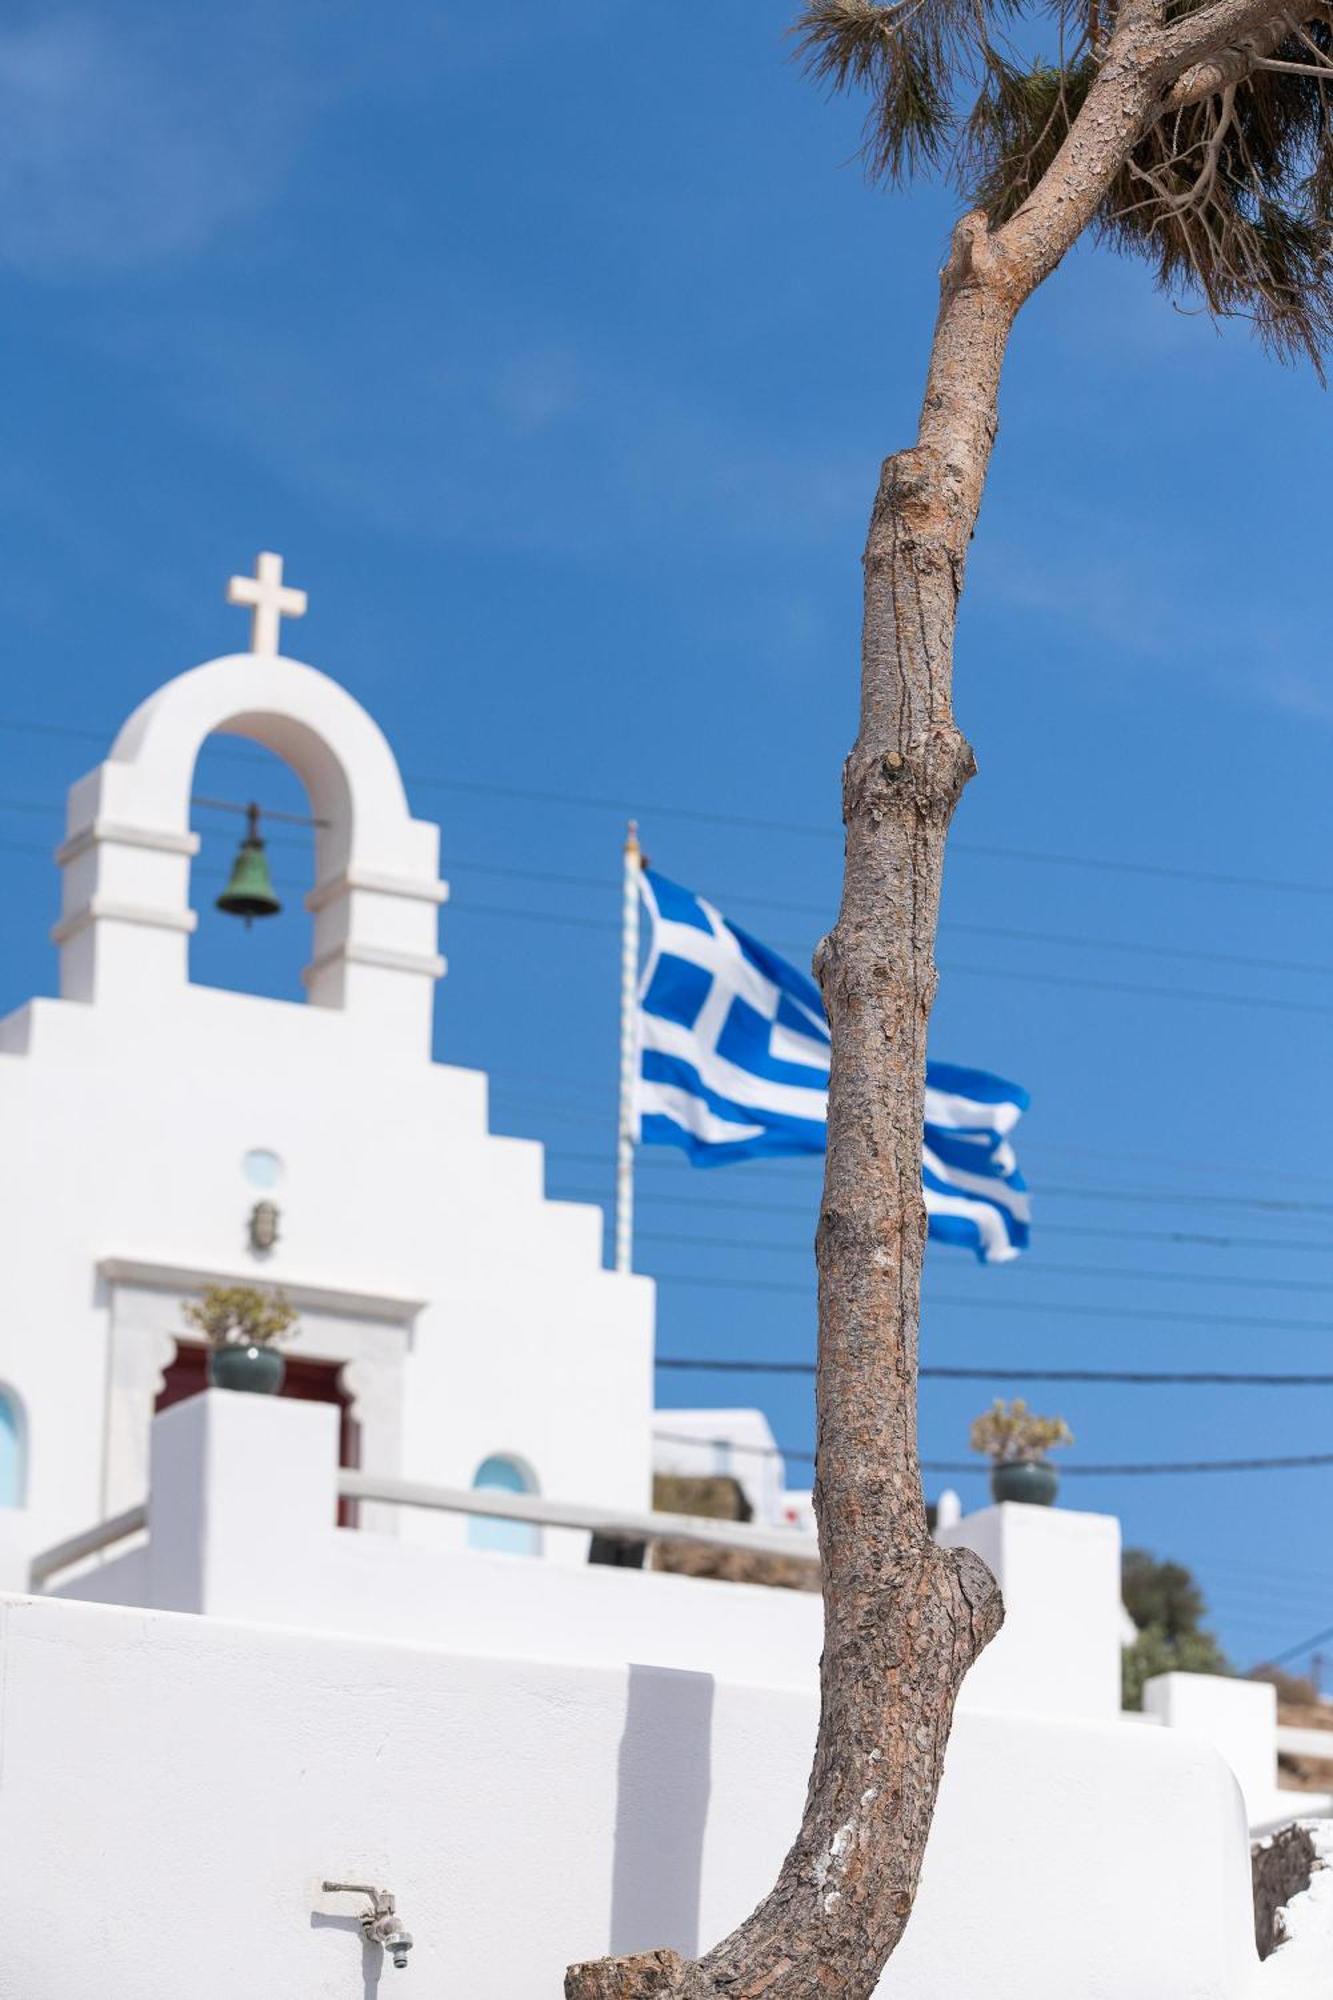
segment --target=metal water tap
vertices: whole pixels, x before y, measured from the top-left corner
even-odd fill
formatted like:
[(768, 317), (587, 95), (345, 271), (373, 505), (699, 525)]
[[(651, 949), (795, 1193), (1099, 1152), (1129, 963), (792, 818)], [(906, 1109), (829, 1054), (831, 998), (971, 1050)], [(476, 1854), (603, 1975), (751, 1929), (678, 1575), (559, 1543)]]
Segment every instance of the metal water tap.
[(360, 1919), (363, 1934), (368, 1942), (381, 1946), (391, 1957), (396, 1969), (406, 1969), (407, 1955), (414, 1943), (412, 1936), (401, 1924), (396, 1915), (395, 1898), (392, 1892), (364, 1884), (325, 1881), (322, 1886), (325, 1893), (349, 1893), (363, 1895), (369, 1899), (370, 1906)]

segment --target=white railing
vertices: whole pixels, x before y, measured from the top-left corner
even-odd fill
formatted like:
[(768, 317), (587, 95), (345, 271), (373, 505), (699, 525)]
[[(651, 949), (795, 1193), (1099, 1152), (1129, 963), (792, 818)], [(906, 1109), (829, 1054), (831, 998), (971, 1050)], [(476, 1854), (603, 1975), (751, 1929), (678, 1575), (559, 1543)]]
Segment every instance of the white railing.
[[(644, 1543), (666, 1540), (791, 1559), (817, 1569), (819, 1563), (808, 1535), (794, 1531), (764, 1528), (697, 1517), (556, 1501), (542, 1496), (509, 1494), (500, 1491), (453, 1488), (345, 1469), (338, 1474), (337, 1491), (342, 1498), (591, 1532), (611, 1542)], [(56, 1575), (146, 1529), (148, 1508), (142, 1503), (50, 1547), (32, 1558), (29, 1571), (31, 1590), (42, 1590)]]
[(34, 1592), (47, 1583), (51, 1577), (144, 1529), (148, 1518), (146, 1504), (140, 1504), (54, 1545), (32, 1557), (29, 1568), (30, 1586)]
[(1307, 1728), (1279, 1724), (1276, 1731), (1278, 1752), (1294, 1756), (1333, 1762), (1333, 1729)]
[(535, 1525), (583, 1530), (612, 1541), (643, 1543), (666, 1539), (757, 1554), (787, 1557), (818, 1567), (810, 1536), (797, 1531), (771, 1529), (690, 1516), (557, 1501), (538, 1495), (516, 1495), (497, 1490), (452, 1488), (359, 1471), (343, 1470), (338, 1473), (337, 1489), (340, 1497)]

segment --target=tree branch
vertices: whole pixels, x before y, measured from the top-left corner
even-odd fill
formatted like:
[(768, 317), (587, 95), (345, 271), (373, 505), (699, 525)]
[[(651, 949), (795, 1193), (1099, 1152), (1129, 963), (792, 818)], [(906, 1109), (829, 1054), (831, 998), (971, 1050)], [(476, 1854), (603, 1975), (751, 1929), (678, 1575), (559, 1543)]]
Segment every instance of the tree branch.
[(1241, 45), (1252, 33), (1279, 28), (1278, 41), (1298, 18), (1323, 11), (1321, 7), (1290, 6), (1289, 0), (1214, 0), (1214, 4), (1191, 13), (1154, 35), (1145, 51), (1159, 79), (1183, 80), (1186, 71)]
[[(1285, 6), (1265, 23), (1234, 39), (1224, 48), (1202, 61), (1193, 64), (1178, 75), (1167, 94), (1167, 108), (1178, 109), (1190, 106), (1242, 81), (1260, 67), (1267, 67), (1266, 58), (1295, 31), (1299, 18), (1310, 18), (1310, 10), (1302, 9), (1295, 11)], [(1322, 18), (1324, 9), (1311, 10)]]
[(1333, 61), (1306, 64), (1266, 59), (1261, 59), (1254, 64), (1255, 70), (1265, 73), (1293, 74), (1314, 78), (1324, 82), (1333, 82)]
[(1323, 3), (1290, 5), (1290, 0), (1218, 0), (1215, 5), (1187, 17), (1162, 33), (1153, 59), (1156, 72), (1174, 77), (1166, 96), (1166, 106), (1176, 109), (1195, 104), (1250, 75), (1301, 23), (1313, 19), (1327, 21), (1333, 18), (1333, 10)]

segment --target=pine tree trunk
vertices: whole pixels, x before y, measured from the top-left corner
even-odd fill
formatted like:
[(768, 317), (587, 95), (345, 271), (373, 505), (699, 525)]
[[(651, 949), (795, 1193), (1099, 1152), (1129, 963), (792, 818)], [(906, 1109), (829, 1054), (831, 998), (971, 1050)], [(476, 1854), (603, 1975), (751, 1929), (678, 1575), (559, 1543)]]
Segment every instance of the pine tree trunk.
[(998, 376), (1014, 308), (980, 216), (960, 223), (946, 270), (918, 441), (883, 466), (866, 548), (860, 730), (844, 771), (845, 877), (839, 920), (815, 956), (833, 1041), (827, 1156), (817, 1243), (819, 1314), (816, 1507), (822, 1560), (825, 1625), (819, 1734), (803, 1823), (773, 1891), (745, 1923), (695, 1966), (667, 1952), (570, 1968), (566, 2000), (634, 2000), (656, 1994), (691, 2000), (859, 2000), (871, 1994), (912, 1908), (959, 1685), (1003, 1617), (997, 1585), (975, 1554), (937, 1549), (927, 1532), (917, 1450), (917, 1346), (925, 1222), (920, 1174), (927, 1028), (937, 983), (933, 955), (945, 844), (955, 805), (975, 765), (951, 711), (951, 668), (958, 597), (995, 431)]
[(916, 1440), (919, 1297), (925, 1234), (921, 1171), (926, 1031), (937, 982), (933, 953), (946, 835), (974, 759), (953, 718), (951, 684), (956, 612), (997, 425), (997, 384), (1014, 315), (1088, 225), (1146, 121), (1158, 114), (1180, 65), (1225, 46), (1237, 9), (1246, 27), (1259, 0), (1236, 0), (1224, 21), (1175, 49), (1148, 0), (1122, 0), (1115, 35), (1081, 110), (1037, 187), (1006, 225), (992, 233), (980, 212), (961, 219), (945, 269), (917, 444), (884, 462), (866, 547), (860, 729), (844, 772), (845, 880), (838, 923), (815, 957), (833, 1040), (827, 1157), (817, 1247), (820, 1283), (816, 1486), (825, 1612), (820, 1725), (803, 1823), (772, 1892), (740, 1927), (695, 1964), (668, 1951), (571, 1967), (566, 2000), (869, 2000), (912, 1910), (958, 1688), (1004, 1615), (996, 1582), (972, 1552), (937, 1550), (926, 1531)]

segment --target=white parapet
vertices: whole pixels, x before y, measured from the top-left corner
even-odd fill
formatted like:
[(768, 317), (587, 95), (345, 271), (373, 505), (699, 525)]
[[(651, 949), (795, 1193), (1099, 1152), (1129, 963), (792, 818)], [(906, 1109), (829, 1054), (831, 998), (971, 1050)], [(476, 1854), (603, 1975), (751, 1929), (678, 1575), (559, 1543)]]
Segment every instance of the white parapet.
[(70, 1578), (53, 1593), (64, 1597), (449, 1648), (460, 1652), (715, 1671), (760, 1684), (815, 1691), (822, 1634), (822, 1606), (819, 1594), (599, 1565), (573, 1565), (524, 1554), (446, 1547), (336, 1525), (338, 1411), (327, 1405), (213, 1389), (175, 1405), (153, 1420), (147, 1543)]
[[(822, 1630), (819, 1594), (437, 1546), (411, 1536), (337, 1529), (337, 1413), (332, 1406), (213, 1390), (175, 1405), (152, 1422), (149, 1543), (60, 1585), (60, 1595), (488, 1652), (705, 1669), (760, 1683), (815, 1691)], [(1118, 1522), (1109, 1517), (1010, 1504), (982, 1510), (937, 1530), (942, 1543), (975, 1548), (999, 1578), (1007, 1602), (1004, 1628), (970, 1673), (960, 1699), (964, 1709), (1111, 1721), (1119, 1717), (1120, 1602)]]
[(1113, 1517), (1007, 1502), (976, 1512), (936, 1529), (942, 1546), (967, 1546), (981, 1556), (1000, 1583), (1005, 1602), (1005, 1625), (971, 1670), (960, 1697), (960, 1706), (1068, 1717), (1115, 1718), (1120, 1712), (1121, 1601), (1119, 1521)]
[(156, 1608), (245, 1617), (254, 1611), (256, 1570), (271, 1569), (288, 1589), (331, 1536), (336, 1522), (339, 1409), (332, 1405), (213, 1389), (177, 1404), (154, 1419), (151, 1436), (147, 1602)]
[(1212, 1744), (1229, 1764), (1241, 1788), (1251, 1822), (1257, 1824), (1278, 1816), (1281, 1808), (1276, 1798), (1277, 1748), (1277, 1702), (1275, 1688), (1267, 1683), (1217, 1675), (1171, 1672), (1147, 1680), (1143, 1693), (1143, 1712), (1165, 1726), (1191, 1734)]

